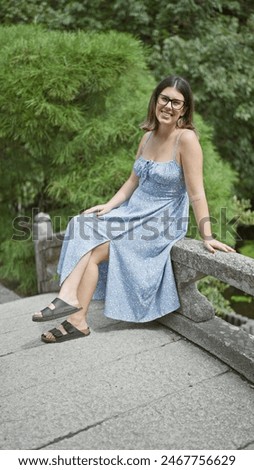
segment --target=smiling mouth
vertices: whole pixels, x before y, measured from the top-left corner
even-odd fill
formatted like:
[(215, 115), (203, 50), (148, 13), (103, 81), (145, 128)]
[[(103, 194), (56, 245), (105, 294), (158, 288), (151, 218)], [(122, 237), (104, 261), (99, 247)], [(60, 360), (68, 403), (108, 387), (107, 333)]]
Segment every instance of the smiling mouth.
[(172, 116), (172, 113), (164, 112), (166, 111), (161, 111), (162, 114), (166, 116)]

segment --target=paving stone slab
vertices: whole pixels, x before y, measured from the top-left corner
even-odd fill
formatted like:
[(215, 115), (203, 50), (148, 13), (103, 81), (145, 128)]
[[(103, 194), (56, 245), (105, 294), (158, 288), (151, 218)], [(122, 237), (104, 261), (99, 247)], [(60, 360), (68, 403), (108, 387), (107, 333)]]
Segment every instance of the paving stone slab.
[[(252, 391), (234, 372), (228, 372), (202, 381), (192, 386), (190, 384), (178, 390), (172, 390), (148, 404), (118, 415), (90, 427), (86, 426), (74, 435), (70, 435), (44, 447), (46, 449), (140, 449), (216, 449), (220, 450), (246, 448), (253, 449), (254, 423), (254, 396)], [(251, 440), (253, 444), (248, 444)]]
[[(170, 390), (174, 391), (226, 371), (227, 366), (188, 342), (181, 339), (164, 327), (157, 324), (149, 327), (140, 327), (116, 329), (116, 325), (112, 325), (112, 330), (99, 330), (87, 338), (58, 345), (48, 345), (12, 354), (1, 359), (1, 368), (6, 378), (2, 387), (1, 410), (1, 429), (0, 448), (36, 448), (65, 434), (76, 432), (85, 425), (93, 426), (97, 422), (142, 406), (161, 397)], [(97, 309), (97, 324), (102, 313)]]
[[(46, 345), (39, 340), (41, 332), (56, 325), (56, 322), (35, 323), (31, 321), (31, 314), (51, 301), (54, 295), (46, 294), (27, 299), (23, 299), (0, 306), (0, 316), (3, 329), (0, 334), (1, 346), (0, 370), (2, 375), (0, 409), (1, 414), (0, 433), (0, 449), (68, 448), (73, 449), (137, 449), (174, 448), (202, 448), (211, 434), (211, 445), (219, 449), (218, 445), (251, 446), (253, 439), (253, 389), (249, 383), (243, 380), (224, 363), (160, 323), (134, 324), (107, 319), (102, 313), (103, 303), (96, 301), (91, 303), (89, 317), (92, 333), (89, 337), (61, 344)], [(233, 440), (233, 431), (240, 422), (240, 431), (236, 430)], [(231, 428), (227, 439), (226, 427)]]
[(20, 299), (20, 296), (11, 290), (0, 284), (0, 304), (2, 304), (13, 301), (14, 300)]

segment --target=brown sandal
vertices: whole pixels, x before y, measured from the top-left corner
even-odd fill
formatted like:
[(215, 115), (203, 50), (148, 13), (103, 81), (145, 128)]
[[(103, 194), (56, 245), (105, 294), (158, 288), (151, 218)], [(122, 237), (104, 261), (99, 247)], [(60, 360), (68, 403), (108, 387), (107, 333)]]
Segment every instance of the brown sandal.
[(55, 343), (62, 342), (74, 339), (89, 336), (90, 332), (89, 326), (84, 332), (80, 330), (79, 330), (66, 320), (60, 324), (64, 327), (64, 328), (67, 334), (63, 334), (60, 330), (56, 328), (49, 330), (49, 334), (50, 333), (53, 335), (54, 339), (48, 339), (44, 332), (41, 336), (41, 340), (46, 343)]
[(39, 322), (43, 322), (56, 319), (60, 317), (66, 316), (77, 312), (83, 308), (81, 307), (75, 307), (67, 303), (61, 299), (59, 298), (55, 298), (52, 302), (52, 303), (55, 307), (54, 309), (50, 309), (49, 307), (44, 308), (41, 312), (42, 316), (37, 316), (39, 315), (34, 314), (32, 318), (32, 321)]

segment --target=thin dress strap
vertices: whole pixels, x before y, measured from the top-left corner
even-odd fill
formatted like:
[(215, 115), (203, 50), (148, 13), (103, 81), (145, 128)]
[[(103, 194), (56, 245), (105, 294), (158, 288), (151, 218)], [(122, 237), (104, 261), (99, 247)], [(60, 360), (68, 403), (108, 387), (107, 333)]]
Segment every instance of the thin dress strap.
[(172, 160), (176, 161), (174, 160), (176, 160), (177, 152), (179, 141), (182, 135), (185, 131), (187, 129), (185, 129), (177, 135), (173, 151), (173, 156)]
[(147, 143), (152, 135), (152, 132), (154, 131), (150, 131), (148, 136), (141, 149), (140, 154), (142, 155), (144, 149)]

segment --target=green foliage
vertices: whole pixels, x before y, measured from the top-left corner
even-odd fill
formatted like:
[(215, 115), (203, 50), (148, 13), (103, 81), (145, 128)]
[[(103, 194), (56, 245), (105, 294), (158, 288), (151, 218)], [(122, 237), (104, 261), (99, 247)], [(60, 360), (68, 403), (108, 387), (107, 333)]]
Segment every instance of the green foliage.
[(173, 72), (185, 76), (189, 79), (195, 93), (197, 111), (214, 126), (214, 141), (220, 153), (241, 175), (237, 187), (238, 197), (248, 199), (254, 204), (253, 185), (253, 136), (254, 110), (251, 105), (254, 95), (254, 82), (253, 78), (254, 62), (253, 50), (254, 46), (254, 11), (253, 0), (178, 0), (177, 2), (168, 0), (114, 0), (110, 2), (103, 0), (84, 0), (80, 1), (66, 0), (43, 0), (2, 0), (0, 18), (2, 24), (25, 23), (40, 23), (50, 29), (104, 31), (114, 30), (132, 33), (150, 47), (149, 60), (150, 68), (158, 79)]
[(138, 42), (128, 36), (115, 33), (99, 34), (46, 32), (36, 27), (13, 27), (0, 29), (0, 42), (5, 44), (0, 57), (0, 83), (2, 92), (0, 98), (0, 140), (3, 187), (1, 196), (16, 212), (18, 205), (21, 212), (28, 202), (37, 205), (40, 210), (48, 208), (49, 203), (46, 188), (50, 187), (50, 196), (56, 196), (61, 208), (62, 196), (67, 200), (74, 197), (69, 195), (75, 187), (77, 206), (84, 195), (84, 178), (97, 157), (105, 160), (106, 156), (114, 154), (124, 144), (126, 150), (132, 150), (138, 136), (136, 128), (145, 111), (145, 98), (152, 88), (153, 81), (147, 73), (142, 50)]
[(211, 276), (207, 276), (197, 282), (197, 286), (201, 293), (211, 302), (214, 307), (216, 315), (223, 317), (225, 313), (233, 311), (228, 300), (224, 298), (223, 293), (229, 286), (226, 284)]
[[(23, 266), (31, 266), (32, 240), (16, 242), (11, 239), (13, 231), (12, 222), (17, 215), (30, 216), (28, 226), (31, 230), (32, 220), (31, 213), (32, 209), (49, 212), (52, 217), (61, 215), (62, 219), (56, 218), (55, 229), (64, 229), (63, 222), (83, 208), (106, 201), (121, 185), (130, 173), (141, 133), (138, 128), (146, 113), (148, 99), (154, 86), (154, 80), (147, 71), (144, 52), (139, 42), (128, 35), (114, 32), (96, 34), (80, 32), (75, 33), (46, 31), (37, 26), (14, 26), (0, 28), (0, 42), (2, 46), (0, 56), (0, 143), (1, 181), (0, 208), (3, 215), (1, 236), (6, 242), (1, 244), (1, 258), (3, 262), (0, 272), (0, 276), (20, 279), (25, 293), (34, 286), (34, 270), (26, 270), (26, 286), (22, 277)], [(227, 208), (227, 220), (235, 216), (235, 203), (232, 198), (235, 175), (227, 164), (223, 163), (211, 143), (212, 135), (211, 128), (205, 125), (200, 116), (196, 115), (196, 122), (205, 156), (204, 163), (205, 183), (211, 214), (217, 221), (213, 228), (221, 239), (220, 208)], [(195, 224), (192, 218), (191, 235), (196, 237)], [(234, 238), (226, 233), (224, 238), (232, 243)]]
[(1, 255), (0, 278), (10, 281), (13, 286), (15, 284), (16, 290), (19, 294), (32, 295), (36, 293), (37, 289), (37, 280), (35, 265), (34, 246), (30, 239), (26, 241), (20, 242), (9, 239), (1, 243)]
[(252, 240), (248, 240), (246, 241), (245, 241), (243, 246), (238, 249), (238, 250), (242, 255), (247, 256), (253, 258), (254, 258), (254, 241)]
[(178, 0), (178, 2), (166, 0), (114, 0), (110, 2), (103, 0), (84, 0), (80, 1), (66, 0), (19, 0), (2, 0), (0, 12), (1, 24), (29, 23), (45, 25), (48, 29), (71, 30), (102, 31), (116, 30), (128, 32), (140, 38), (149, 48), (149, 65), (157, 80), (171, 73), (178, 73), (189, 79), (195, 94), (197, 111), (214, 126), (214, 141), (220, 153), (240, 174), (237, 189), (238, 198), (250, 199), (254, 205), (253, 184), (253, 162), (254, 110), (252, 106), (254, 91), (254, 8), (252, 0), (208, 0), (201, 2), (197, 0)]
[[(0, 239), (9, 241), (1, 245), (1, 258), (4, 264), (0, 273), (1, 277), (12, 276), (16, 279), (20, 272), (16, 274), (21, 256), (26, 264), (31, 253), (22, 244), (11, 240), (13, 230), (12, 222), (17, 215), (29, 216), (31, 229), (31, 209), (49, 212), (53, 216), (60, 213), (66, 218), (100, 199), (106, 199), (121, 185), (131, 168), (140, 135), (138, 125), (146, 113), (147, 99), (154, 85), (153, 79), (147, 72), (143, 50), (139, 42), (127, 35), (113, 32), (99, 34), (48, 32), (34, 26), (16, 26), (0, 28), (0, 42), (3, 46), (0, 55), (0, 142), (1, 184), (0, 207), (2, 215)], [(10, 250), (13, 257), (8, 259)], [(22, 288), (26, 289), (22, 279)], [(34, 273), (30, 272), (31, 280)]]
[(236, 215), (237, 213), (238, 221), (239, 225), (254, 225), (254, 213), (251, 209), (251, 202), (248, 198), (247, 200), (243, 199), (238, 200), (237, 196), (234, 196), (234, 205), (236, 208)]
[(232, 295), (231, 297), (231, 301), (236, 302), (252, 303), (252, 299), (253, 300), (251, 296), (237, 295)]

